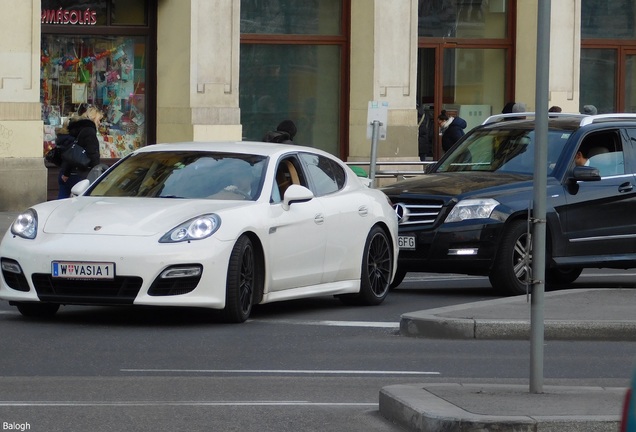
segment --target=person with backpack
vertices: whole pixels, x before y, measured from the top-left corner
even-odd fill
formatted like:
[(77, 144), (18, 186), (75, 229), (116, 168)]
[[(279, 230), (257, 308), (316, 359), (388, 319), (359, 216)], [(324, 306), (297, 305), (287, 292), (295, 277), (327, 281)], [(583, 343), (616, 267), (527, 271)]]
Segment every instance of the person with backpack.
[(263, 142), (269, 142), (290, 144), (294, 144), (293, 140), (296, 134), (297, 130), (296, 126), (292, 120), (284, 120), (280, 122), (275, 131), (267, 132), (263, 138)]

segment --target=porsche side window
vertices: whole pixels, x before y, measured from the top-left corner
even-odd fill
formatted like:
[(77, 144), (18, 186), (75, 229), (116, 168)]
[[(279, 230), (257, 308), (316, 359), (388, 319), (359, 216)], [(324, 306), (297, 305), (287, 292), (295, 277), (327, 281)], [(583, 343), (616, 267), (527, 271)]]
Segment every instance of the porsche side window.
[(337, 191), (344, 187), (346, 175), (343, 169), (337, 163), (326, 157), (301, 152), (300, 157), (307, 167), (308, 174), (311, 179), (314, 189), (313, 193), (317, 196), (323, 196)]
[(300, 171), (294, 162), (293, 158), (287, 158), (280, 161), (276, 171), (275, 182), (272, 191), (271, 203), (272, 202), (276, 203), (281, 202), (285, 192), (290, 185), (295, 184), (305, 186), (307, 185)]

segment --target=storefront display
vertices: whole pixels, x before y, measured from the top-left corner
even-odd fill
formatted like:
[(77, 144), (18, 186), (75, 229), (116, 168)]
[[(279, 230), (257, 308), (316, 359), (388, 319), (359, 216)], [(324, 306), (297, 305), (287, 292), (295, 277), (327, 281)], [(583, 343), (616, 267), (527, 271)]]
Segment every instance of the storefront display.
[(93, 105), (102, 110), (105, 116), (98, 133), (102, 158), (121, 158), (146, 143), (147, 126), (145, 113), (146, 107), (146, 89), (145, 38), (137, 37), (63, 36), (65, 35), (42, 35), (41, 54), (41, 90), (42, 116), (44, 123), (44, 153), (53, 146), (57, 129), (68, 119), (76, 115), (79, 107), (83, 104)]

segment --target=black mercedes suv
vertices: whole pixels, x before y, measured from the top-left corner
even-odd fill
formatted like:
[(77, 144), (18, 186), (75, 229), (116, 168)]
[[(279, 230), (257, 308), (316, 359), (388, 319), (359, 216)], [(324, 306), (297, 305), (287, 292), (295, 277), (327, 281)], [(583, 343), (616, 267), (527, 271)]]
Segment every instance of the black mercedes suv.
[[(493, 287), (502, 294), (515, 295), (526, 293), (531, 261), (530, 220), (533, 197), (535, 130), (534, 113), (493, 116), (469, 132), (424, 175), (382, 188), (393, 203), (399, 219), (399, 264), (393, 287), (399, 285), (408, 271), (487, 275)], [(636, 268), (636, 114), (605, 114), (593, 116), (574, 114), (550, 114), (548, 129), (547, 177), (546, 284), (562, 284), (574, 282), (585, 268)]]

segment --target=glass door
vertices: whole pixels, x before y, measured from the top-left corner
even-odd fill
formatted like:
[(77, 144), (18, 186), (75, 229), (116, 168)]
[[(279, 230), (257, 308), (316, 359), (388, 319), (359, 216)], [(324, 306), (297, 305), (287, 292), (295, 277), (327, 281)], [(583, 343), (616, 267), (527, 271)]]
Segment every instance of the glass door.
[(625, 70), (623, 82), (625, 83), (625, 91), (622, 93), (626, 96), (623, 104), (625, 112), (636, 113), (636, 50), (629, 50), (625, 52), (624, 61), (624, 68)]
[(475, 47), (459, 48), (454, 45), (440, 44), (420, 45), (418, 52), (418, 87), (417, 91), (418, 113), (418, 120), (422, 120), (419, 126), (418, 147), (421, 161), (427, 158), (439, 159), (442, 155), (441, 140), (436, 119), (444, 109), (449, 116), (459, 117), (466, 121), (465, 133), (480, 124), (490, 115), (500, 113), (506, 101), (506, 80), (507, 50), (496, 48), (481, 48)]

